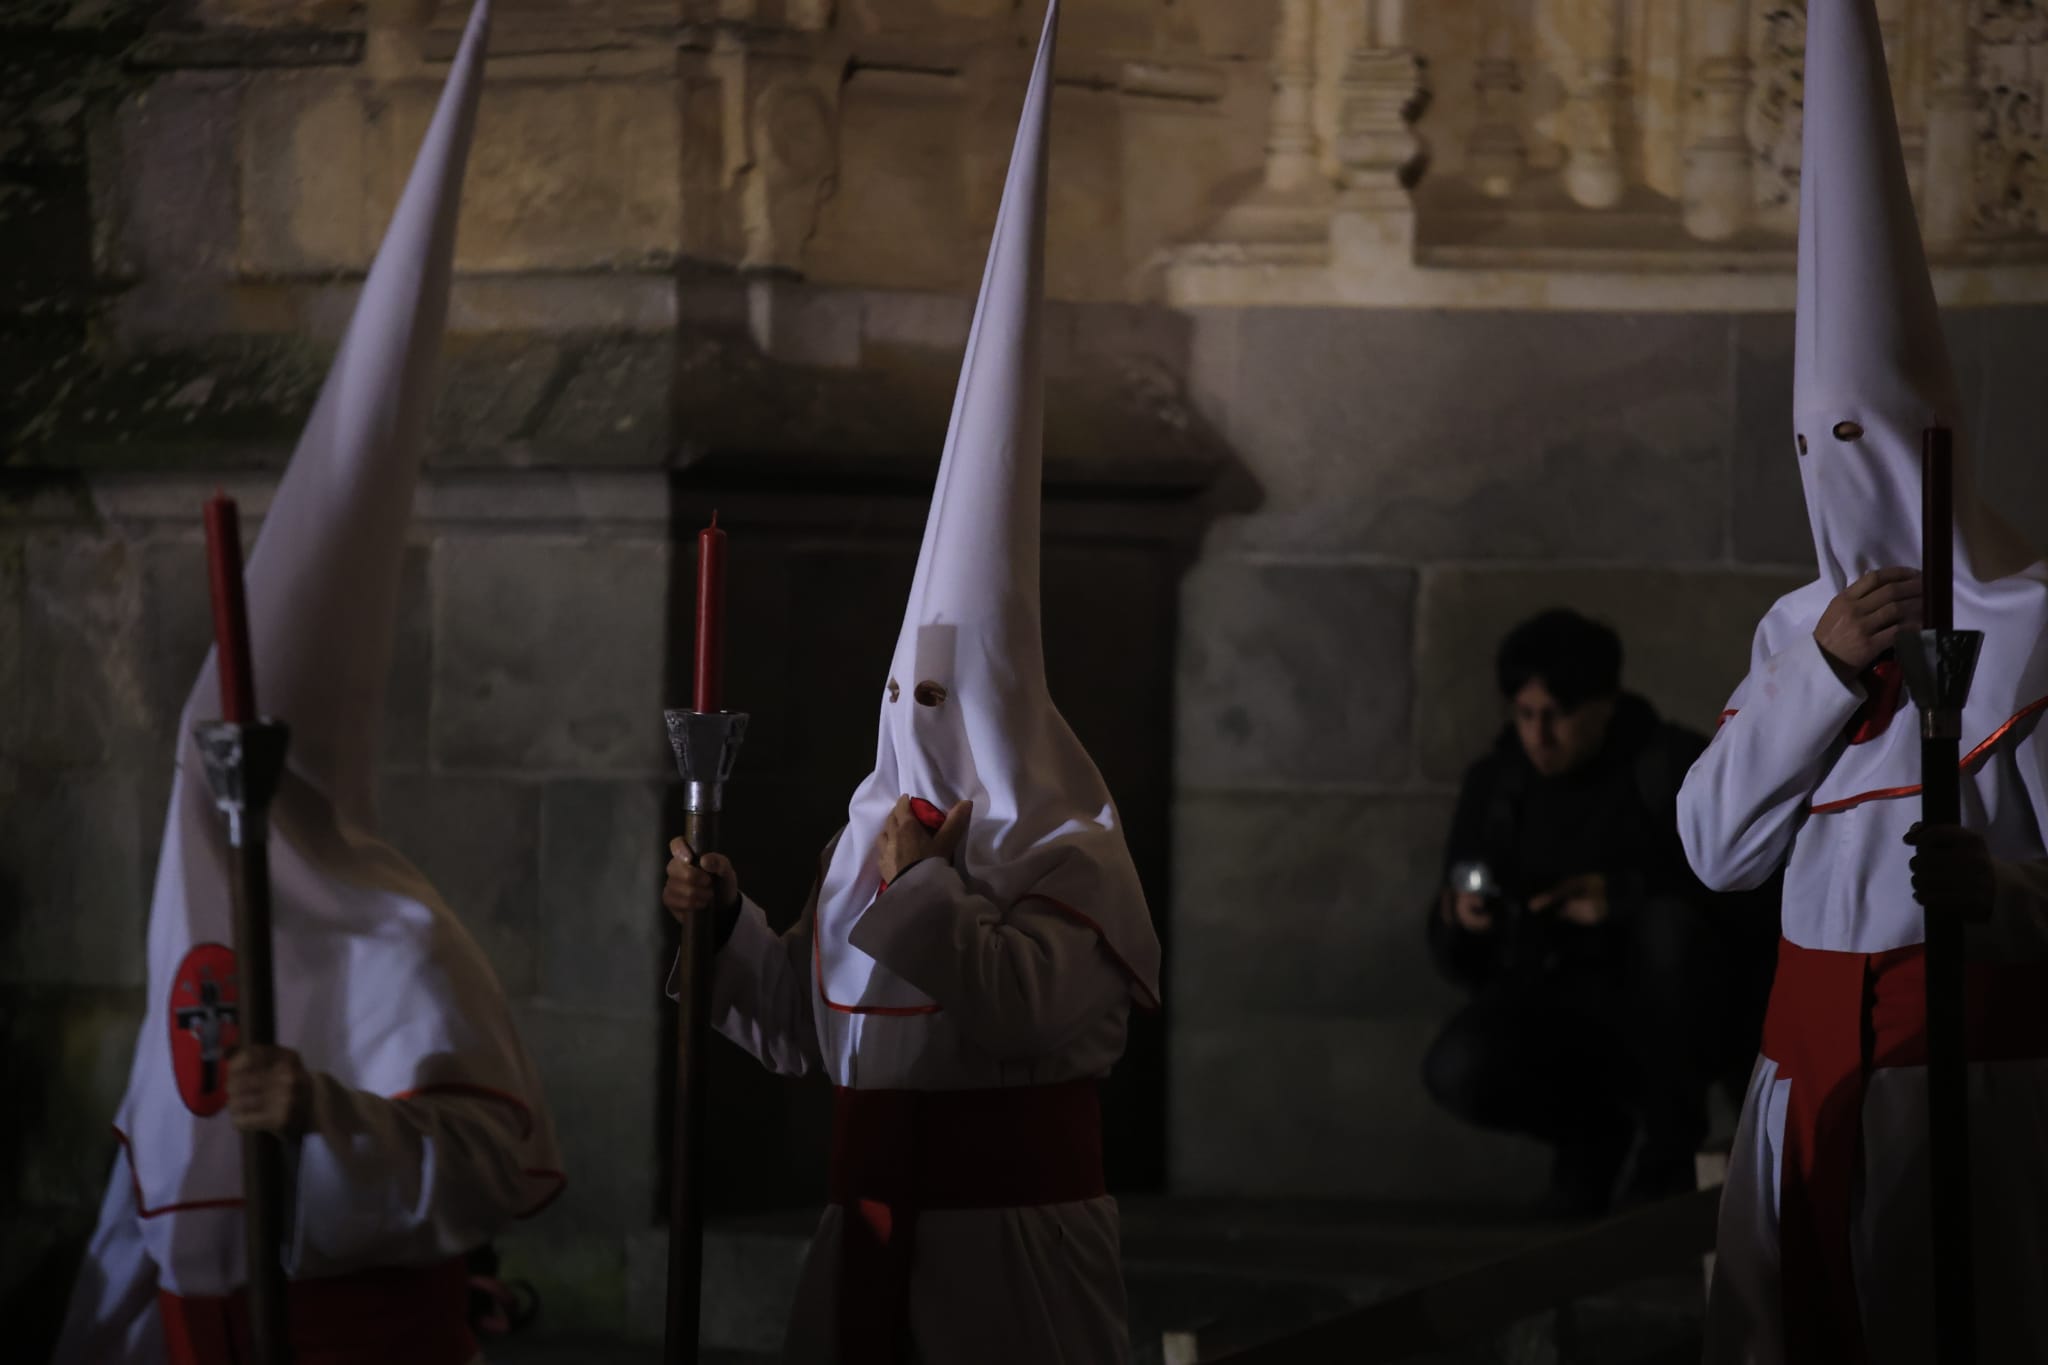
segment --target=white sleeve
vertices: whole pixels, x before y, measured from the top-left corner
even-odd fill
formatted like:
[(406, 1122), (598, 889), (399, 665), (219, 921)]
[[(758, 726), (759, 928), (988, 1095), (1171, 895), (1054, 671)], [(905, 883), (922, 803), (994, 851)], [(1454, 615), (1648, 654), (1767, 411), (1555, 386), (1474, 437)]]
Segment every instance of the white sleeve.
[[(715, 960), (709, 1019), (712, 1028), (752, 1055), (773, 1073), (799, 1077), (823, 1065), (813, 1008), (812, 947), (812, 914), (810, 910), (787, 935), (776, 936), (759, 905), (744, 897), (732, 933)], [(680, 998), (676, 963), (672, 965), (666, 988), (669, 998)]]
[(1131, 984), (1095, 930), (1048, 901), (1031, 895), (1006, 908), (971, 891), (950, 863), (931, 857), (907, 870), (865, 911), (848, 936), (851, 943), (938, 1003), (974, 1043), (998, 1058), (1027, 1058), (1051, 1055), (1108, 1012), (1129, 1007)]
[(536, 1174), (523, 1171), (521, 1157), (530, 1114), (499, 1099), (449, 1092), (392, 1100), (348, 1088), (324, 1073), (314, 1073), (313, 1119), (296, 1148), (286, 1270), (294, 1278), (320, 1277), (376, 1266), (434, 1265), (488, 1243), (533, 1204)]
[(157, 1269), (144, 1247), (135, 1200), (133, 1178), (125, 1147), (117, 1155), (103, 1199), (100, 1216), (75, 1282), (52, 1365), (161, 1365), (166, 1353), (156, 1299), (158, 1284)]
[(1864, 699), (1862, 689), (1843, 681), (1811, 635), (1803, 632), (1789, 647), (1755, 661), (1713, 740), (1689, 772), (1678, 797), (1679, 832), (1693, 870), (1710, 889), (1725, 892), (1753, 889), (1767, 880), (1783, 863), (1808, 812), (1812, 796), (1838, 754), (1844, 729)]

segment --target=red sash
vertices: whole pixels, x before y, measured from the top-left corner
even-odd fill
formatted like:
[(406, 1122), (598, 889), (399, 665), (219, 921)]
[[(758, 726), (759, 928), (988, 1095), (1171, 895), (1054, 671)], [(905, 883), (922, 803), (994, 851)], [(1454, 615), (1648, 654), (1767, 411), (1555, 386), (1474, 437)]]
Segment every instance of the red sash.
[[(1924, 949), (1917, 945), (1874, 955), (1814, 950), (1782, 941), (1762, 1045), (1781, 1079), (1790, 1080), (1780, 1172), (1779, 1221), (1782, 1305), (1787, 1359), (1806, 1365), (1861, 1365), (1867, 1357), (1850, 1250), (1857, 1174), (1863, 1165), (1862, 1108), (1869, 1076), (1876, 1069), (1921, 1066), (1926, 1062)], [(2048, 963), (1971, 963), (1966, 972), (1966, 1040), (1972, 1062), (2048, 1058)]]
[(1016, 1208), (1086, 1201), (1106, 1194), (1101, 1147), (1099, 1093), (1093, 1079), (1051, 1085), (947, 1092), (839, 1089), (836, 1093), (830, 1200), (844, 1209), (836, 1311), (840, 1365), (894, 1365), (908, 1357), (908, 1295), (919, 1211)]
[[(469, 1365), (479, 1348), (468, 1327), (467, 1269), (460, 1258), (426, 1269), (380, 1268), (337, 1277), (292, 1281), (287, 1290), (289, 1333), (294, 1365)], [(242, 1365), (252, 1359), (246, 1299), (242, 1290), (226, 1297), (183, 1297), (161, 1290), (158, 1297), (169, 1365)]]

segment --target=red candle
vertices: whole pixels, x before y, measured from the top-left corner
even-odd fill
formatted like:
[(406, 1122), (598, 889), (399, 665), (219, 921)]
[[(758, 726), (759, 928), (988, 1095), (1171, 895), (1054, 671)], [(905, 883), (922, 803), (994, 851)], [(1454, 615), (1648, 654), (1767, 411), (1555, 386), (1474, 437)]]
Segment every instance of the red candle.
[(715, 511), (711, 524), (700, 533), (696, 617), (694, 710), (701, 714), (723, 710), (722, 690), (724, 659), (724, 559), (726, 535), (717, 525)]
[(245, 725), (256, 720), (256, 711), (237, 508), (234, 501), (219, 493), (205, 505), (205, 520), (223, 721)]

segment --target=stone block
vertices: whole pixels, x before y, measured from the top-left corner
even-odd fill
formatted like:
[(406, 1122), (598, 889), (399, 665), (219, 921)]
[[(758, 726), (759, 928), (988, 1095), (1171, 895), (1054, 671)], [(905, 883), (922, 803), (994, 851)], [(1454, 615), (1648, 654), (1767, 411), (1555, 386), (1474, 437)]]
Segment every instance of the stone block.
[(1721, 318), (1657, 315), (1263, 309), (1199, 320), (1198, 328), (1225, 333), (1205, 340), (1198, 381), (1222, 391), (1198, 393), (1264, 494), (1256, 513), (1220, 528), (1220, 543), (1242, 548), (1363, 552), (1404, 558), (1571, 559), (1684, 562), (1720, 557), (1725, 540), (1729, 372), (1728, 322)]
[[(1077, 55), (1108, 52), (1150, 54), (1158, 49), (1160, 31), (1171, 22), (1171, 16), (1161, 16), (1162, 7), (1151, 0), (1108, 0), (1108, 2), (1075, 7), (1063, 17), (1060, 39), (1063, 52), (1071, 52)], [(1033, 13), (1042, 15), (1044, 6), (1036, 4), (1029, 7)]]
[(1606, 622), (1621, 635), (1625, 651), (1624, 686), (1644, 694), (1668, 718), (1710, 735), (1726, 698), (1747, 671), (1755, 627), (1774, 600), (1811, 578), (1806, 574), (1742, 571), (1565, 568), (1501, 570), (1456, 567), (1428, 572), (1421, 593), (1416, 689), (1426, 701), (1416, 720), (1423, 776), (1435, 782), (1454, 782), (1491, 742), (1503, 720), (1493, 669), (1498, 643), (1509, 629), (1544, 609), (1564, 605)]
[(1173, 993), (1215, 1019), (1275, 1015), (1355, 1020), (1448, 1015), (1457, 999), (1431, 969), (1422, 921), (1440, 873), (1439, 857), (1452, 812), (1448, 798), (1245, 794), (1183, 796), (1176, 802), (1172, 963)]
[(23, 549), (25, 694), (20, 752), (26, 761), (42, 764), (90, 764), (102, 761), (131, 741), (146, 724), (141, 664), (134, 646), (141, 626), (135, 544), (118, 536), (64, 530), (29, 535)]
[(664, 949), (667, 918), (659, 899), (667, 853), (660, 786), (652, 782), (580, 782), (550, 782), (541, 795), (539, 862), (540, 898), (538, 993), (546, 999), (592, 1013), (647, 1021), (657, 1013), (669, 963)]
[(856, 290), (813, 289), (791, 280), (763, 276), (749, 279), (746, 284), (748, 332), (756, 348), (764, 355), (783, 364), (849, 369), (859, 366), (866, 297)]
[[(176, 746), (175, 726), (213, 641), (209, 581), (204, 540), (195, 534), (177, 534), (143, 539), (137, 550), (142, 608), (139, 632), (146, 732), (141, 751), (148, 757), (168, 760)], [(245, 544), (252, 543), (251, 526), (243, 526)]]
[(122, 105), (116, 115), (122, 186), (121, 248), (127, 265), (152, 285), (171, 279), (216, 278), (233, 270), (236, 233), (236, 164), (240, 92), (214, 73), (179, 72), (160, 79)]
[(1272, 19), (1260, 7), (1244, 5), (1240, 0), (1194, 0), (1188, 7), (1203, 53), (1211, 57), (1244, 60), (1262, 60), (1270, 52), (1273, 27)]
[(240, 163), (240, 266), (245, 272), (261, 275), (290, 275), (366, 268), (373, 246), (372, 232), (385, 218), (371, 218), (367, 192), (371, 159), (363, 86), (349, 75), (330, 70), (265, 72), (250, 82), (244, 98)]
[(961, 87), (938, 77), (904, 77), (888, 73), (856, 73), (845, 86), (840, 107), (838, 190), (821, 206), (817, 229), (805, 256), (808, 277), (823, 283), (857, 284), (886, 289), (970, 290), (986, 249), (986, 228), (978, 236), (969, 231)]
[(1736, 560), (1749, 563), (1811, 566), (1816, 558), (1798, 469), (1792, 410), (1794, 339), (1794, 320), (1790, 314), (1745, 315), (1735, 319), (1734, 448), (1732, 454), (1731, 544)]
[[(966, 38), (991, 36), (998, 22), (1010, 16), (1016, 8), (1013, 0), (846, 0), (845, 9), (857, 32), (887, 35), (915, 34), (922, 41), (958, 42)], [(1024, 21), (1021, 15), (1015, 22), (1021, 27)]]
[(526, 335), (461, 335), (449, 337), (443, 347), (440, 384), (429, 436), (430, 459), (437, 467), (502, 461), (503, 447), (528, 435), (563, 366), (562, 346), (558, 341)]
[[(1121, 98), (1113, 91), (1068, 90), (1062, 92), (1058, 115), (1052, 122), (1050, 164), (1058, 169), (1049, 176), (1046, 235), (1046, 291), (1059, 299), (1121, 300), (1126, 294), (1127, 252), (1119, 247), (1125, 240), (1121, 212), (1125, 199)], [(1001, 106), (1009, 127), (999, 143), (1007, 150), (1014, 135), (1016, 110), (1022, 101)]]
[(1217, 557), (1197, 565), (1184, 584), (1179, 669), (1178, 743), (1181, 782), (1194, 786), (1318, 782), (1404, 782), (1409, 770), (1410, 659), (1416, 579), (1407, 570), (1333, 565), (1256, 563)]
[(521, 1034), (540, 1072), (547, 1102), (553, 1116), (569, 1185), (544, 1216), (549, 1236), (623, 1238), (656, 1222), (657, 1176), (662, 1158), (662, 1124), (657, 1112), (660, 1026), (648, 1020), (624, 1020), (537, 1003), (517, 1007)]
[(1175, 1033), (1172, 1069), (1172, 1188), (1182, 1194), (1345, 1199), (1498, 1206), (1534, 1197), (1542, 1189), (1548, 1154), (1536, 1144), (1465, 1127), (1436, 1108), (1421, 1083), (1421, 1061), (1440, 1023), (1434, 1019), (1335, 1022), (1321, 1017), (1226, 1019), (1184, 1025)]
[(540, 792), (537, 785), (513, 779), (425, 775), (391, 775), (382, 780), (379, 793), (379, 832), (417, 865), (487, 953), (507, 994), (516, 998), (534, 993), (539, 949)]
[[(534, 1220), (516, 1225), (497, 1242), (504, 1278), (533, 1283), (543, 1305), (546, 1336), (575, 1343), (564, 1347), (564, 1360), (589, 1361), (605, 1359), (586, 1345), (591, 1340), (610, 1342), (620, 1337), (626, 1317), (626, 1268), (624, 1247), (618, 1236), (567, 1234), (557, 1221), (554, 1207)], [(494, 1345), (492, 1359), (512, 1353)]]
[(864, 347), (896, 347), (947, 352), (957, 355), (962, 352), (972, 325), (975, 300), (958, 294), (899, 291), (870, 291), (862, 295), (862, 339)]
[(432, 638), (431, 545), (408, 545), (402, 561), (391, 670), (387, 689), (381, 747), (383, 761), (387, 767), (411, 770), (424, 769), (428, 764), (430, 707), (432, 691)]
[(2048, 338), (2048, 307), (1986, 309), (1975, 315), (1974, 324), (1980, 335), (1983, 382), (1978, 391), (1977, 428), (1969, 443), (1985, 497), (2037, 546), (2048, 547), (2048, 462), (2039, 457), (2040, 434), (2048, 428), (2048, 391), (2032, 362)]
[[(649, 267), (672, 261), (680, 233), (681, 105), (673, 78), (567, 81), (493, 81), (484, 87), (466, 181), (457, 263), (466, 272)], [(382, 229), (397, 201), (442, 87), (438, 80), (393, 87), (388, 110), (371, 132), (379, 167), (372, 188), (371, 221)]]
[(0, 824), (0, 981), (47, 985), (121, 987), (141, 984), (146, 972), (145, 941), (149, 891), (145, 829), (161, 808), (146, 815), (141, 807), (141, 785), (134, 773), (118, 768), (53, 768), (7, 765), (0, 769), (0, 806), (8, 815)]
[(1236, 72), (1217, 103), (1170, 98), (1125, 101), (1121, 116), (1121, 139), (1127, 178), (1122, 194), (1122, 251), (1129, 266), (1142, 267), (1164, 244), (1203, 240), (1236, 195), (1249, 192), (1260, 183), (1264, 165), (1264, 133), (1270, 116), (1269, 81), (1248, 79), (1249, 73)]
[[(770, 1357), (779, 1352), (787, 1330), (815, 1220), (806, 1213), (716, 1221), (707, 1225), (704, 1247), (701, 1340), (714, 1351), (755, 1352)], [(657, 1342), (663, 1337), (668, 1257), (666, 1229), (629, 1237), (626, 1247), (628, 1339)]]
[(144, 1006), (142, 989), (96, 990), (15, 987), (0, 993), (0, 1045), (9, 1059), (10, 1108), (34, 1121), (8, 1124), (0, 1138), (0, 1156), (9, 1175), (8, 1202), (39, 1209), (92, 1211), (101, 1195), (114, 1149), (110, 1126), (125, 1088)]
[(24, 543), (20, 538), (11, 536), (0, 537), (0, 759), (12, 758), (20, 752), (27, 706), (27, 648), (26, 644)]
[(440, 539), (435, 557), (432, 751), (437, 766), (572, 773), (660, 773), (669, 760), (662, 718), (664, 652), (669, 632), (669, 547), (665, 541), (537, 536), (450, 536)]
[(557, 466), (645, 467), (664, 464), (671, 446), (670, 419), (675, 366), (673, 337), (637, 338), (621, 337), (593, 340), (570, 350), (558, 387), (538, 420), (532, 443), (537, 462)]

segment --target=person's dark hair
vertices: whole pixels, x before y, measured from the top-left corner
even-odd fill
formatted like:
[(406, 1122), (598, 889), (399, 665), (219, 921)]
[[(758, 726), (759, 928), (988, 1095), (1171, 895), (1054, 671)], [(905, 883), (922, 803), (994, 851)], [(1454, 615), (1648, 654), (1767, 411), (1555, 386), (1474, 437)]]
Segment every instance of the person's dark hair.
[(1512, 698), (1532, 680), (1540, 681), (1567, 713), (1592, 700), (1615, 695), (1620, 689), (1623, 655), (1621, 639), (1611, 628), (1569, 609), (1551, 609), (1517, 626), (1503, 640), (1497, 656), (1497, 677), (1502, 697)]

